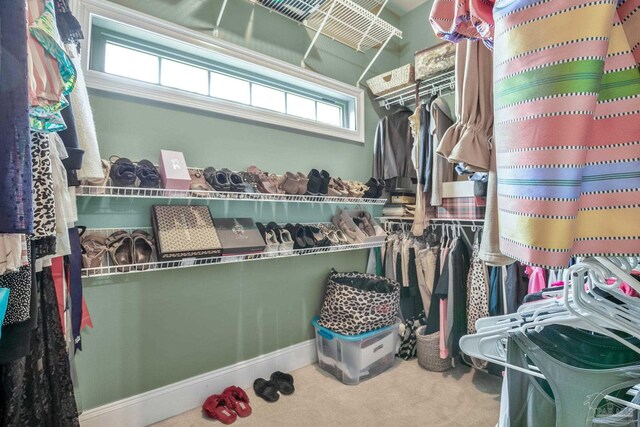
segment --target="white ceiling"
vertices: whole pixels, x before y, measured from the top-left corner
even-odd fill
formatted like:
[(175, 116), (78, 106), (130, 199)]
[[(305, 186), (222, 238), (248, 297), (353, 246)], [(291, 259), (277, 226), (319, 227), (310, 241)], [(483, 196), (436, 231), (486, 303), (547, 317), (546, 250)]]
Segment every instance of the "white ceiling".
[(412, 10), (417, 7), (424, 3), (430, 0), (390, 0), (387, 7), (392, 11), (398, 15), (401, 16)]

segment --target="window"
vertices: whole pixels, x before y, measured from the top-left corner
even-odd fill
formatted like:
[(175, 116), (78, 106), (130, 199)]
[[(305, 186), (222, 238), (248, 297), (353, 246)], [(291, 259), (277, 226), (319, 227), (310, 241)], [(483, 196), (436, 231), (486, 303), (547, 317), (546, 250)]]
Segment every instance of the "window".
[[(90, 0), (82, 0), (84, 7), (101, 9), (97, 12), (87, 14), (91, 28), (87, 81), (89, 86), (120, 91), (129, 88), (132, 95), (230, 114), (241, 117), (363, 142), (363, 94), (361, 90), (239, 47), (218, 49), (216, 45), (224, 42), (209, 37), (205, 43), (197, 43), (207, 36), (194, 32), (189, 38), (183, 35), (191, 31), (165, 22), (154, 32), (153, 18), (114, 4), (102, 5)], [(175, 38), (168, 37), (175, 30)]]

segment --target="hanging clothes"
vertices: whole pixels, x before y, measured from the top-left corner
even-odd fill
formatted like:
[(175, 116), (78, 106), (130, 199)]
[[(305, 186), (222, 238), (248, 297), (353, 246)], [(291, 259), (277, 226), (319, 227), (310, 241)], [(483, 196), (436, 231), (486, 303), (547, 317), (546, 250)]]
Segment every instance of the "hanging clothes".
[(486, 205), (485, 218), (483, 233), (483, 238), (480, 246), (479, 257), (490, 266), (503, 266), (511, 264), (516, 261), (500, 252), (500, 238), (498, 216), (499, 216), (497, 186), (496, 153), (494, 145), (490, 152), (490, 166), (488, 176)]
[(441, 156), (435, 154), (436, 151), (446, 132), (454, 123), (449, 106), (443, 97), (439, 97), (432, 102), (430, 108), (431, 120), (429, 124), (429, 130), (431, 149), (434, 154), (431, 156), (432, 160), (432, 164), (430, 169), (431, 181), (431, 185), (430, 189), (431, 193), (430, 202), (430, 206), (440, 206), (442, 203), (442, 190), (444, 182), (450, 182), (454, 180), (454, 168), (447, 160)]
[(524, 263), (549, 268), (566, 267), (572, 256), (638, 255), (640, 245), (640, 142), (640, 93), (639, 48), (640, 22), (637, 12), (640, 0), (594, 2), (581, 4), (566, 0), (558, 0), (531, 7), (529, 1), (497, 1), (494, 10), (496, 29), (494, 67), (495, 91), (495, 141), (497, 153), (500, 235), (501, 252)]
[(438, 154), (448, 159), (449, 163), (463, 163), (467, 171), (476, 172), (484, 172), (489, 170), (490, 164), (490, 141), (493, 133), (492, 54), (488, 49), (477, 42), (469, 41), (464, 41), (456, 45), (456, 78), (457, 114), (458, 120), (443, 136), (437, 150)]
[(467, 281), (467, 333), (472, 334), (476, 332), (475, 322), (480, 318), (489, 317), (489, 284), (487, 267), (478, 256), (479, 248), (478, 236), (476, 235), (473, 248), (470, 268)]
[[(78, 414), (69, 367), (68, 355), (58, 312), (54, 286), (50, 268), (46, 268), (36, 275), (39, 286), (37, 312), (34, 317), (37, 321), (37, 327), (31, 337), (30, 350), (28, 356), (0, 365), (0, 426), (79, 426)], [(5, 338), (4, 334), (0, 342), (1, 347)]]
[(417, 174), (411, 160), (411, 154), (414, 143), (413, 138), (408, 119), (414, 112), (406, 108), (401, 108), (381, 119), (376, 130), (374, 145), (374, 157), (373, 178), (382, 179), (389, 182), (386, 184), (394, 186), (398, 178), (416, 178)]
[(25, 36), (27, 31), (25, 19), (26, 10), (24, 1), (1, 1), (0, 6), (0, 76), (0, 147), (0, 220), (0, 233), (31, 233), (33, 227), (30, 140), (28, 110), (29, 104), (28, 89), (27, 40)]

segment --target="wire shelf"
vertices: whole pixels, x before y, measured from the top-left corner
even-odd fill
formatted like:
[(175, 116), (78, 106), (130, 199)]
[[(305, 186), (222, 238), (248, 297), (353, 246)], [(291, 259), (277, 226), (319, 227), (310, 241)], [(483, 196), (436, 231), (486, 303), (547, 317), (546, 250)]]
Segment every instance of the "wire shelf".
[[(455, 80), (455, 71), (452, 70), (427, 79), (419, 81), (420, 88), (419, 91), (419, 98), (422, 99), (429, 95), (440, 93), (446, 93), (455, 90), (456, 81)], [(415, 88), (416, 84), (411, 84), (376, 98), (375, 101), (378, 102), (380, 107), (384, 107), (388, 109), (395, 105), (413, 105), (415, 102)]]
[(387, 3), (383, 0), (248, 0), (254, 3), (263, 6), (321, 33), (358, 51), (364, 51), (384, 45), (387, 40), (394, 36), (402, 38), (402, 32), (378, 16), (380, 11)]
[(370, 205), (382, 205), (386, 204), (386, 199), (380, 199), (324, 196), (250, 193), (186, 190), (174, 190), (153, 188), (100, 186), (78, 186), (76, 192), (76, 196), (95, 197), (147, 198), (154, 199), (178, 199), (201, 200), (227, 200), (281, 202), (310, 203), (345, 204)]
[[(104, 256), (102, 262), (102, 266), (94, 268), (82, 268), (82, 278), (93, 278), (107, 276), (176, 269), (218, 264), (226, 264), (253, 261), (284, 258), (309, 255), (350, 251), (380, 247), (384, 245), (385, 241), (374, 241), (370, 242), (338, 245), (305, 249), (238, 255), (227, 255), (219, 257), (190, 258), (168, 261), (154, 261), (147, 263), (124, 265), (111, 265), (110, 257)], [(107, 236), (120, 229), (92, 229), (86, 233), (97, 233)], [(139, 227), (138, 230), (151, 231), (150, 227)]]

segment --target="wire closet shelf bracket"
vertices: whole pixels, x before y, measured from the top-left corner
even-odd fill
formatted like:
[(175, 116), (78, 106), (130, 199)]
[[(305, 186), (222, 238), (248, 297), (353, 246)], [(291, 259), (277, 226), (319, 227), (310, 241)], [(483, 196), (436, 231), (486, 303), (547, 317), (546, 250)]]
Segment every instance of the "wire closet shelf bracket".
[(456, 83), (455, 80), (455, 71), (451, 70), (424, 80), (418, 80), (415, 84), (411, 84), (376, 98), (375, 101), (382, 107), (389, 109), (393, 106), (400, 105), (413, 105), (416, 98), (416, 86), (418, 86), (418, 97), (423, 100), (432, 95), (447, 93), (455, 90)]
[[(250, 2), (268, 9), (307, 27), (315, 33), (301, 61), (301, 66), (306, 67), (306, 61), (318, 39), (319, 35), (322, 34), (359, 52), (364, 52), (372, 48), (379, 49), (361, 75), (356, 84), (358, 86), (380, 54), (391, 40), (395, 37), (402, 38), (402, 31), (392, 25), (380, 17), (389, 0), (247, 0)], [(225, 0), (216, 21), (216, 31), (221, 22), (227, 1)]]

